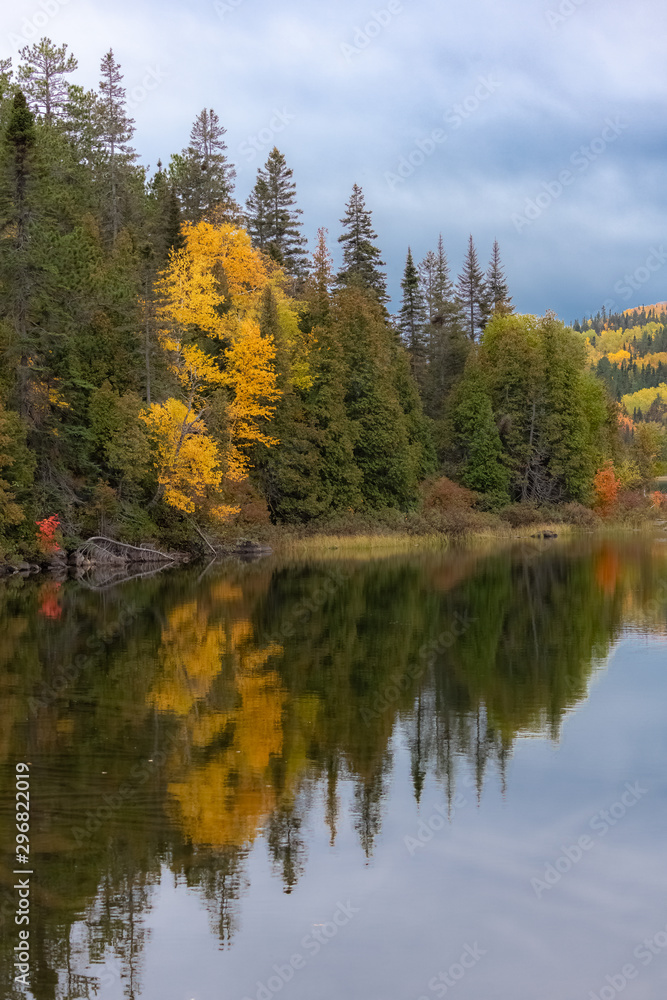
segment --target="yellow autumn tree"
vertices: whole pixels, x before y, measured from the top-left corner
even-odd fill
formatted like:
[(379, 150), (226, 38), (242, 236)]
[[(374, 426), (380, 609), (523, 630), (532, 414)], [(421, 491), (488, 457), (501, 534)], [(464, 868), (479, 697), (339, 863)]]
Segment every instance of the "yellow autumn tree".
[(261, 336), (259, 324), (255, 319), (247, 317), (241, 321), (239, 331), (226, 354), (227, 366), (225, 380), (232, 392), (232, 399), (228, 409), (229, 431), (228, 476), (236, 482), (246, 477), (250, 462), (242, 449), (256, 443), (261, 443), (268, 447), (277, 444), (277, 440), (261, 429), (262, 422), (269, 421), (275, 412), (275, 403), (280, 396), (274, 367), (275, 349), (273, 341)]
[[(270, 447), (277, 442), (265, 429), (274, 414), (279, 394), (275, 364), (276, 349), (271, 337), (262, 337), (257, 317), (258, 295), (274, 277), (262, 255), (253, 248), (247, 233), (228, 224), (216, 225), (203, 221), (183, 227), (183, 246), (171, 253), (168, 267), (161, 273), (157, 284), (159, 341), (170, 357), (169, 368), (179, 385), (183, 397), (152, 406), (141, 415), (152, 431), (160, 494), (167, 503), (185, 512), (192, 512), (222, 489), (224, 475), (235, 482), (244, 479), (250, 467), (247, 450), (258, 443)], [(205, 424), (211, 390), (225, 386), (229, 392), (227, 435), (224, 457)], [(236, 509), (217, 500), (209, 509), (217, 517), (225, 521)]]
[[(163, 629), (159, 657), (162, 672), (147, 699), (159, 712), (172, 712), (180, 720), (186, 748), (200, 751), (196, 756), (175, 752), (169, 762), (169, 813), (194, 843), (219, 845), (251, 844), (264, 820), (276, 806), (277, 795), (271, 773), (271, 761), (283, 752), (283, 722), (286, 694), (276, 670), (270, 669), (267, 661), (282, 654), (282, 648), (274, 643), (258, 646), (251, 622), (243, 617), (235, 594), (224, 579), (213, 586), (211, 607), (193, 599), (172, 610)], [(217, 707), (216, 686), (225, 677), (235, 691), (225, 708)], [(227, 606), (228, 614), (220, 621), (220, 609)], [(297, 781), (302, 771), (296, 770), (293, 781)]]
[(222, 484), (222, 471), (220, 467), (220, 456), (217, 444), (206, 431), (205, 423), (182, 402), (173, 397), (162, 404), (153, 404), (148, 410), (142, 411), (141, 417), (148, 426), (155, 448), (155, 461), (161, 495), (166, 503), (185, 513), (193, 513), (197, 510), (206, 507), (211, 515), (219, 520), (225, 521), (236, 512), (237, 508), (222, 503), (216, 499)]

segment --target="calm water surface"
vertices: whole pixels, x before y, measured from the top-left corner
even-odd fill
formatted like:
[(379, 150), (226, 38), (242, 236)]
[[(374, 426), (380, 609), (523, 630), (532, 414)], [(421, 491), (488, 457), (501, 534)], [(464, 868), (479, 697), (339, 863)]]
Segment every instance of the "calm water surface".
[[(665, 997), (667, 973), (667, 543), (594, 541), (532, 545), (497, 555), (466, 552), (435, 556), (198, 567), (105, 589), (74, 582), (9, 581), (0, 592), (1, 945), (1, 997), (191, 1000), (422, 1000), (445, 996), (465, 1000), (603, 1000)], [(14, 786), (16, 762), (30, 763), (31, 832), (30, 990), (12, 983), (15, 944)]]

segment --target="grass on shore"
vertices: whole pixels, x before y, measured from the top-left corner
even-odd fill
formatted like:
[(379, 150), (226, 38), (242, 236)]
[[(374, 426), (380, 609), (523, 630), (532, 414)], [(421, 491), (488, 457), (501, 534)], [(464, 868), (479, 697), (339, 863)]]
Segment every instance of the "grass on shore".
[(271, 543), (275, 553), (281, 555), (313, 555), (338, 558), (342, 555), (352, 557), (364, 557), (371, 553), (383, 556), (410, 552), (440, 552), (459, 547), (473, 547), (530, 538), (546, 531), (556, 533), (559, 537), (571, 535), (574, 529), (572, 525), (546, 523), (519, 528), (513, 528), (507, 524), (486, 527), (453, 535), (438, 533), (413, 534), (406, 532), (388, 532), (349, 534), (344, 535), (322, 533), (300, 536), (276, 536)]

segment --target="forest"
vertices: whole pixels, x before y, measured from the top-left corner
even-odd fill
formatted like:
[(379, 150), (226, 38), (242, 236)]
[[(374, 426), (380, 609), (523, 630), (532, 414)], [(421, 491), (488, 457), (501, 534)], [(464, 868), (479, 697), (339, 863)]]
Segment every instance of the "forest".
[[(293, 171), (277, 147), (271, 150), (244, 205), (236, 201), (234, 164), (228, 159), (224, 127), (214, 109), (203, 109), (194, 120), (187, 145), (150, 174), (138, 159), (120, 66), (111, 50), (101, 58), (98, 90), (86, 90), (76, 83), (76, 56), (46, 38), (21, 50), (19, 64), (0, 63), (0, 550), (6, 556), (33, 551), (48, 537), (68, 547), (97, 532), (136, 544), (150, 541), (191, 550), (211, 538), (252, 534), (274, 525), (330, 527), (338, 522), (403, 526), (415, 531), (462, 531), (495, 516), (517, 524), (558, 508), (578, 523), (589, 523), (590, 507), (601, 513), (650, 507), (646, 490), (665, 457), (664, 406), (627, 406), (628, 393), (663, 385), (667, 334), (658, 320), (629, 330), (623, 359), (601, 352), (609, 321), (568, 328), (549, 311), (543, 318), (515, 314), (497, 241), (485, 270), (471, 235), (459, 276), (452, 275), (441, 235), (420, 262), (408, 247), (397, 314), (389, 313), (385, 264), (362, 189), (355, 183), (342, 210), (341, 231), (332, 237), (321, 227), (311, 250), (307, 246)], [(335, 268), (330, 243), (342, 260)]]

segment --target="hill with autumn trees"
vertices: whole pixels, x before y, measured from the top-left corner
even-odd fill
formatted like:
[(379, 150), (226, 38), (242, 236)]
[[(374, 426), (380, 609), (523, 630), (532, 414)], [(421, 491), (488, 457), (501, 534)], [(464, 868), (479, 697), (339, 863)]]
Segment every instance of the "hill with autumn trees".
[(22, 51), (18, 67), (0, 64), (0, 540), (6, 553), (34, 546), (36, 521), (69, 542), (100, 532), (131, 542), (154, 540), (181, 547), (197, 545), (203, 535), (243, 534), (269, 524), (379, 523), (417, 530), (460, 530), (495, 515), (516, 523), (558, 508), (576, 520), (603, 495), (646, 486), (664, 454), (662, 415), (640, 405), (642, 420), (623, 415), (618, 392), (662, 388), (638, 382), (663, 377), (667, 340), (660, 318), (631, 329), (628, 340), (607, 329), (568, 329), (550, 313), (542, 318), (515, 315), (496, 242), (485, 271), (471, 236), (459, 278), (452, 278), (442, 239), (418, 264), (408, 248), (398, 313), (389, 314), (385, 267), (362, 189), (353, 183), (335, 240), (341, 259), (336, 269), (323, 228), (310, 251), (306, 244), (292, 171), (278, 148), (271, 151), (244, 205), (236, 201), (234, 166), (227, 157), (224, 128), (214, 110), (204, 108), (193, 123), (188, 144), (150, 175), (139, 165), (119, 67), (111, 50), (101, 59), (99, 90), (88, 92), (75, 83), (76, 58), (46, 38)]

